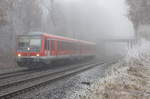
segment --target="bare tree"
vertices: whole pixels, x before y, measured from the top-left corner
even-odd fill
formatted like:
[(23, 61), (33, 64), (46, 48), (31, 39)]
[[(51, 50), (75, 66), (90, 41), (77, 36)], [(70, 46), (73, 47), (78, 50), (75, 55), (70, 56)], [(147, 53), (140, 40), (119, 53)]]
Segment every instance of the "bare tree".
[(150, 1), (148, 0), (127, 0), (127, 4), (129, 5), (129, 11), (128, 15), (129, 19), (133, 22), (136, 33), (137, 33), (137, 32), (139, 25), (146, 24), (150, 24), (150, 12), (149, 14), (150, 10)]

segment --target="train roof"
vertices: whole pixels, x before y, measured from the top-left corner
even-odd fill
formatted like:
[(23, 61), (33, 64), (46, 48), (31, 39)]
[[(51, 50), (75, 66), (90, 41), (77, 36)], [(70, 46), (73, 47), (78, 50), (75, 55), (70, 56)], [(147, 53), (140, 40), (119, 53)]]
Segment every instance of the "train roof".
[(43, 35), (48, 36), (49, 36), (60, 39), (65, 40), (67, 40), (79, 42), (90, 44), (96, 44), (96, 43), (88, 41), (75, 39), (67, 37), (60, 36), (51, 34), (44, 33)]
[(75, 39), (68, 37), (60, 36), (46, 33), (38, 32), (30, 32), (29, 34), (21, 35), (17, 35), (20, 36), (43, 36), (52, 37), (56, 39), (67, 40), (78, 42), (82, 42), (83, 43), (95, 45), (96, 43), (89, 41), (81, 40)]

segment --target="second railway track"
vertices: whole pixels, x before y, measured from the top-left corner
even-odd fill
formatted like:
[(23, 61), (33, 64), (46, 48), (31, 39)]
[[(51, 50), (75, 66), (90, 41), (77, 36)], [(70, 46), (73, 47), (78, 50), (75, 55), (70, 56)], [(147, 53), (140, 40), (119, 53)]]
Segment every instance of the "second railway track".
[(72, 74), (74, 74), (78, 72), (84, 71), (88, 69), (92, 68), (98, 65), (102, 64), (104, 63), (96, 63), (92, 62), (90, 63), (86, 63), (74, 66), (65, 67), (61, 69), (53, 71), (51, 70), (44, 71), (32, 73), (24, 75), (22, 75), (17, 77), (13, 76), (15, 77), (11, 77), (8, 79), (3, 79), (3, 81), (0, 81), (0, 98), (1, 98), (5, 99), (15, 95), (21, 92), (24, 92), (30, 89), (35, 88), (42, 85), (47, 83), (48, 82), (53, 81), (60, 78), (71, 75)]

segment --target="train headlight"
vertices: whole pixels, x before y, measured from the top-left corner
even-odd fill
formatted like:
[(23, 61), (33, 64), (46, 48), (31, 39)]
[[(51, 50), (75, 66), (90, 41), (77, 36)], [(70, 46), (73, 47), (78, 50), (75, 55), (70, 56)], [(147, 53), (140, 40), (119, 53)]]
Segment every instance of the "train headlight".
[(31, 48), (27, 48), (29, 52), (30, 49)]
[(18, 57), (22, 56), (20, 55), (22, 54), (18, 54)]
[(41, 56), (38, 54), (36, 54), (36, 56)]

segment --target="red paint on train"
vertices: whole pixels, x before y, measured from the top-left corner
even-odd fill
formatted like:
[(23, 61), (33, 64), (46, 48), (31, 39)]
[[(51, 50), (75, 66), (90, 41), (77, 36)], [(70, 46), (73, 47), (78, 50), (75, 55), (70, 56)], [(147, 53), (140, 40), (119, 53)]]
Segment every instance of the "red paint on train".
[(90, 56), (95, 56), (96, 48), (96, 44), (92, 42), (80, 40), (70, 38), (66, 37), (59, 36), (43, 33), (45, 34), (35, 35), (22, 35), (18, 36), (17, 41), (17, 50), (16, 52), (18, 63), (23, 62), (25, 62), (24, 59), (33, 59), (36, 60), (37, 58), (40, 63), (39, 59), (44, 60), (48, 60), (49, 62), (49, 58), (53, 56), (53, 58), (54, 56), (56, 61), (57, 59), (57, 57), (60, 56), (70, 56), (67, 58), (73, 57), (73, 56), (77, 58), (83, 56), (83, 57)]

